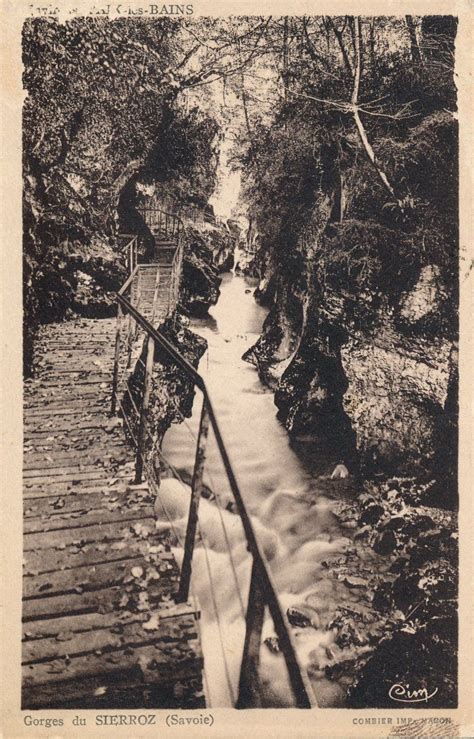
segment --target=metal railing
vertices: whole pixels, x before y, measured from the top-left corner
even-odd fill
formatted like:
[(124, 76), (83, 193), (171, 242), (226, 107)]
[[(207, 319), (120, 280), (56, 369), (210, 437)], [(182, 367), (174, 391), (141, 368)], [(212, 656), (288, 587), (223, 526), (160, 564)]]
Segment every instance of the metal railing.
[(172, 312), (176, 309), (179, 301), (179, 295), (181, 279), (182, 267), (184, 250), (183, 243), (180, 242), (174, 254), (172, 262), (171, 281), (169, 295), (169, 311)]
[[(265, 612), (268, 607), (286, 666), (295, 706), (307, 709), (316, 705), (311, 686), (305, 672), (299, 664), (289, 624), (281, 608), (267, 563), (260, 548), (223, 440), (210, 396), (204, 380), (194, 367), (156, 327), (175, 310), (178, 302), (179, 282), (183, 255), (182, 244), (178, 244), (172, 260), (171, 279), (168, 287), (170, 295), (164, 311), (160, 302), (160, 264), (135, 266), (126, 282), (116, 296), (118, 312), (111, 408), (112, 413), (121, 412), (136, 450), (135, 481), (140, 484), (145, 469), (149, 470), (146, 460), (146, 439), (156, 348), (160, 347), (164, 356), (183, 372), (187, 380), (202, 393), (202, 407), (197, 441), (181, 572), (176, 602), (188, 601), (191, 580), (193, 556), (199, 519), (199, 506), (204, 487), (203, 482), (209, 431), (212, 429), (252, 560), (251, 574), (245, 620), (245, 634), (236, 708), (258, 707), (264, 704), (259, 674), (260, 653)], [(120, 376), (126, 378), (131, 376), (134, 358), (135, 366), (139, 366), (141, 387), (139, 394), (131, 392), (128, 381), (121, 383)], [(124, 403), (131, 409), (136, 420), (132, 423)], [(156, 271), (153, 291), (150, 276), (152, 269)], [(121, 346), (126, 346), (125, 357), (121, 360)], [(148, 268), (147, 282), (140, 279)], [(148, 311), (149, 319), (143, 314)]]
[(138, 263), (138, 236), (131, 234), (119, 234), (119, 247), (120, 251), (125, 257), (125, 262), (129, 275), (131, 274)]
[(157, 236), (160, 236), (166, 239), (177, 241), (183, 230), (183, 223), (180, 217), (175, 214), (167, 212), (157, 207), (152, 207), (142, 206), (137, 209), (143, 216), (147, 225), (152, 233)]
[(280, 649), (284, 657), (296, 706), (310, 708), (316, 704), (309, 681), (298, 660), (288, 622), (281, 608), (267, 564), (261, 551), (223, 440), (210, 396), (203, 378), (189, 362), (178, 352), (171, 342), (142, 315), (124, 295), (122, 291), (115, 296), (124, 314), (129, 315), (143, 333), (146, 344), (145, 357), (141, 360), (145, 368), (137, 445), (136, 481), (140, 482), (144, 467), (143, 438), (149, 404), (155, 349), (158, 345), (203, 395), (203, 400), (191, 488), (191, 495), (179, 589), (176, 597), (177, 603), (188, 600), (192, 568), (192, 561), (197, 529), (199, 505), (203, 487), (203, 478), (209, 429), (212, 428), (245, 535), (248, 549), (252, 557), (252, 567), (246, 615), (246, 632), (240, 672), (239, 691), (236, 707), (241, 708), (262, 706), (261, 688), (258, 675), (265, 608), (268, 608), (273, 621)]

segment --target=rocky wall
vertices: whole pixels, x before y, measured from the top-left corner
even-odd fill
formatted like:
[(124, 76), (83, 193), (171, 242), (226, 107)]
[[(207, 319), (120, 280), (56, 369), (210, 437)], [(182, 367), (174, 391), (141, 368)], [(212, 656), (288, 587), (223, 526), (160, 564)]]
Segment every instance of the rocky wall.
[(441, 327), (439, 319), (446, 296), (440, 283), (438, 269), (429, 265), (422, 269), (412, 288), (403, 294), (397, 306), (391, 305), (379, 294), (367, 292), (357, 294), (318, 283), (315, 278), (316, 266), (307, 260), (307, 291), (289, 283), (280, 275), (266, 276), (267, 282), (277, 282), (273, 303), (259, 340), (243, 357), (258, 367), (260, 378), (274, 389), (278, 415), (292, 435), (299, 436), (323, 437), (333, 451), (334, 461), (343, 461), (354, 471), (362, 469), (381, 474), (413, 474), (426, 473), (454, 478), (452, 467), (456, 464), (455, 455), (445, 448), (455, 443), (456, 407), (456, 336)]
[(185, 234), (183, 268), (180, 295), (180, 308), (186, 316), (202, 317), (206, 315), (210, 307), (216, 304), (219, 297), (220, 273), (232, 269), (234, 243), (228, 234), (221, 228), (209, 226), (204, 230), (199, 230), (188, 223)]
[[(161, 445), (164, 435), (172, 423), (181, 423), (184, 418), (191, 416), (195, 390), (193, 383), (176, 365), (162, 348), (156, 344), (148, 415), (146, 443), (146, 456), (148, 475), (157, 480), (159, 479)], [(207, 342), (187, 328), (188, 320), (177, 314), (160, 327), (160, 331), (187, 360), (196, 368), (207, 347)], [(145, 347), (142, 348), (142, 361), (136, 363), (134, 371), (128, 383), (135, 405), (140, 408), (142, 400), (144, 375)], [(133, 410), (129, 396), (126, 392), (123, 399), (124, 406), (134, 424), (133, 432), (136, 438), (138, 432), (138, 420)]]

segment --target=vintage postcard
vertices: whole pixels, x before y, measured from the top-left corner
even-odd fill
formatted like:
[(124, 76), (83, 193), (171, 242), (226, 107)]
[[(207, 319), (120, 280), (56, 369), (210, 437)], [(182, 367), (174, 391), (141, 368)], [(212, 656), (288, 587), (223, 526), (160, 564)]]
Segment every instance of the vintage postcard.
[(2, 1), (2, 354), (3, 624), (3, 737), (247, 736), (251, 733), (325, 738), (474, 737), (472, 702), (472, 456), (470, 367), (472, 342), (472, 5), (466, 2), (220, 4), (68, 1), (42, 3)]

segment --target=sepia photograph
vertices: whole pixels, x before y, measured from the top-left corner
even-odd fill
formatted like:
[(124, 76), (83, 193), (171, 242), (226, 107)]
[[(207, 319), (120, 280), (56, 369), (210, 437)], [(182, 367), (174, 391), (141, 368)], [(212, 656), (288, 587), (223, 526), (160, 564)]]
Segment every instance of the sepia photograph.
[(23, 384), (23, 534), (21, 707), (34, 722), (35, 711), (62, 709), (169, 709), (178, 726), (183, 709), (312, 709), (452, 709), (458, 707), (458, 453), (459, 201), (458, 93), (455, 70), (458, 18), (454, 15), (193, 15), (193, 5), (144, 5), (139, 15), (123, 4), (112, 17), (106, 6), (64, 20), (51, 11), (25, 18), (22, 26)]

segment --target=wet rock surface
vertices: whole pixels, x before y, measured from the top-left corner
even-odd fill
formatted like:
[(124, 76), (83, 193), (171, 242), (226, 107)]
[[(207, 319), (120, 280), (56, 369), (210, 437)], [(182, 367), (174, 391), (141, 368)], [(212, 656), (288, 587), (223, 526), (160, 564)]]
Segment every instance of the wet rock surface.
[[(194, 385), (187, 377), (168, 357), (160, 347), (156, 345), (148, 419), (148, 433), (146, 441), (147, 456), (158, 466), (153, 473), (159, 477), (160, 451), (163, 436), (172, 423), (180, 423), (191, 414), (195, 391)], [(196, 367), (207, 346), (206, 341), (198, 336), (187, 328), (187, 319), (177, 314), (160, 327), (161, 333), (172, 342), (181, 355)], [(134, 400), (137, 405), (142, 402), (144, 363), (138, 361), (128, 383)], [(123, 401), (126, 409), (131, 402), (126, 394)]]
[(451, 367), (450, 356), (451, 342), (434, 337), (406, 339), (385, 325), (377, 335), (368, 337), (359, 332), (353, 334), (341, 348), (341, 363), (347, 382), (347, 389), (343, 398), (343, 405), (356, 435), (358, 451), (362, 458), (379, 470), (409, 474), (419, 468), (429, 469), (438, 451), (437, 426), (445, 411)]
[[(454, 462), (445, 450), (455, 445), (455, 436), (451, 428), (455, 422), (456, 351), (454, 335), (416, 322), (408, 329), (406, 324), (407, 306), (414, 304), (419, 311), (426, 278), (422, 276), (414, 291), (405, 293), (399, 313), (379, 308), (377, 296), (354, 296), (312, 284), (306, 296), (295, 286), (282, 285), (280, 276), (271, 308), (258, 341), (243, 357), (257, 367), (261, 380), (274, 390), (279, 417), (292, 434), (319, 434), (323, 431), (341, 447), (339, 455), (353, 470), (355, 461), (368, 471), (389, 474), (418, 474), (421, 469), (450, 482), (450, 495), (455, 497)], [(423, 308), (427, 315), (436, 311), (436, 302), (426, 305), (428, 297), (434, 302), (438, 295), (430, 282)], [(439, 458), (450, 462), (440, 467)], [(406, 325), (401, 327), (402, 311)], [(440, 431), (446, 429), (449, 437)]]
[[(340, 502), (336, 507), (341, 524), (371, 520), (355, 532), (354, 545), (359, 555), (368, 545), (386, 564), (386, 572), (364, 572), (359, 556), (351, 560), (350, 552), (344, 562), (327, 563), (349, 588), (366, 586), (368, 609), (340, 608), (340, 615), (327, 626), (337, 631), (336, 643), (343, 652), (325, 667), (329, 679), (340, 679), (342, 673), (348, 676), (346, 704), (351, 707), (404, 707), (389, 696), (391, 685), (402, 683), (416, 689), (426, 688), (429, 694), (437, 687), (436, 695), (428, 700), (431, 707), (455, 707), (457, 700), (455, 679), (457, 646), (457, 548), (456, 517), (454, 513), (420, 504), (426, 494), (426, 486), (408, 478), (400, 478), (379, 483), (367, 483), (363, 494), (350, 504)], [(344, 650), (352, 654), (351, 659), (345, 659)], [(347, 566), (351, 574), (343, 574)], [(415, 703), (413, 707), (427, 704)], [(377, 516), (372, 514), (377, 507)]]
[[(347, 546), (334, 556), (329, 555), (321, 561), (322, 577), (302, 603), (288, 608), (286, 614), (298, 645), (301, 640), (319, 634), (305, 665), (321, 706), (334, 705), (358, 708), (399, 708), (405, 706), (393, 699), (392, 686), (402, 684), (416, 690), (426, 690), (430, 707), (455, 707), (457, 703), (456, 685), (457, 635), (457, 552), (456, 515), (443, 509), (413, 504), (425, 497), (424, 485), (411, 478), (399, 478), (377, 483), (367, 483), (362, 493), (349, 502), (347, 496), (332, 499), (331, 508), (347, 538)], [(271, 635), (263, 642), (272, 655), (280, 652), (278, 639)], [(336, 588), (340, 602), (335, 608), (326, 602), (326, 593), (334, 594)], [(371, 522), (362, 526), (361, 522), (375, 506), (378, 510), (377, 517), (370, 515)], [(426, 707), (427, 702), (418, 702), (410, 707)], [(342, 484), (328, 481), (328, 487)]]
[[(350, 469), (338, 459), (322, 461), (318, 451), (313, 451), (314, 433), (309, 433), (305, 442), (292, 437), (291, 446), (301, 450), (305, 443), (312, 449), (306, 459), (312, 474), (288, 475), (285, 465), (290, 466), (291, 460), (286, 447), (277, 446), (279, 429), (286, 436), (275, 418), (271, 394), (266, 392), (260, 397), (268, 399), (268, 407), (262, 407), (260, 415), (269, 414), (273, 436), (264, 433), (262, 447), (258, 439), (249, 449), (246, 438), (255, 430), (247, 427), (237, 446), (241, 454), (239, 471), (243, 470), (243, 456), (249, 463), (247, 479), (258, 518), (258, 534), (265, 543), (270, 532), (276, 536), (278, 546), (268, 547), (270, 563), (285, 614), (295, 635), (295, 645), (312, 683), (320, 706), (342, 707), (357, 701), (355, 690), (363, 678), (366, 692), (370, 683), (378, 680), (377, 653), (383, 642), (408, 629), (414, 629), (435, 667), (439, 654), (429, 652), (432, 637), (446, 642), (443, 648), (455, 654), (456, 640), (445, 635), (438, 611), (452, 611), (452, 622), (456, 620), (456, 599), (448, 594), (445, 600), (424, 586), (432, 579), (451, 578), (456, 566), (455, 513), (434, 506), (436, 487), (429, 476), (407, 477), (374, 476), (363, 484), (360, 476), (331, 476), (339, 466)], [(270, 684), (278, 686), (278, 667), (283, 665), (277, 637), (270, 623), (263, 636), (262, 667)], [(246, 406), (249, 396), (245, 379), (234, 393), (219, 397), (216, 408), (234, 418), (238, 402), (251, 409), (255, 401)], [(218, 354), (218, 345), (212, 345), (211, 359), (220, 370), (236, 360), (226, 349), (230, 333), (222, 334), (222, 354)], [(452, 659), (448, 666), (439, 705), (452, 705)], [(367, 692), (367, 706), (384, 705), (390, 685), (373, 696)], [(262, 462), (269, 447), (268, 438), (274, 439), (281, 459)], [(401, 676), (395, 665), (387, 663), (387, 669), (379, 676), (396, 681)], [(219, 304), (213, 313), (217, 318), (216, 325), (206, 329), (210, 343), (219, 327)], [(190, 443), (176, 434), (173, 441), (182, 454)], [(233, 284), (240, 284), (244, 298), (250, 300), (245, 281), (238, 277)], [(224, 280), (221, 300), (225, 300), (228, 286)], [(255, 374), (244, 369), (243, 374), (255, 381)], [(316, 472), (311, 467), (311, 460), (321, 466)], [(271, 467), (274, 477), (269, 479), (266, 467)], [(434, 631), (429, 633), (425, 628), (431, 621)], [(323, 353), (322, 340), (315, 348)], [(298, 391), (296, 372), (293, 387)]]
[(232, 268), (234, 242), (224, 230), (210, 227), (204, 231), (188, 226), (186, 230), (182, 278), (181, 282), (180, 305), (181, 310), (187, 315), (195, 317), (206, 317), (209, 308), (216, 304), (220, 294), (220, 273)]

